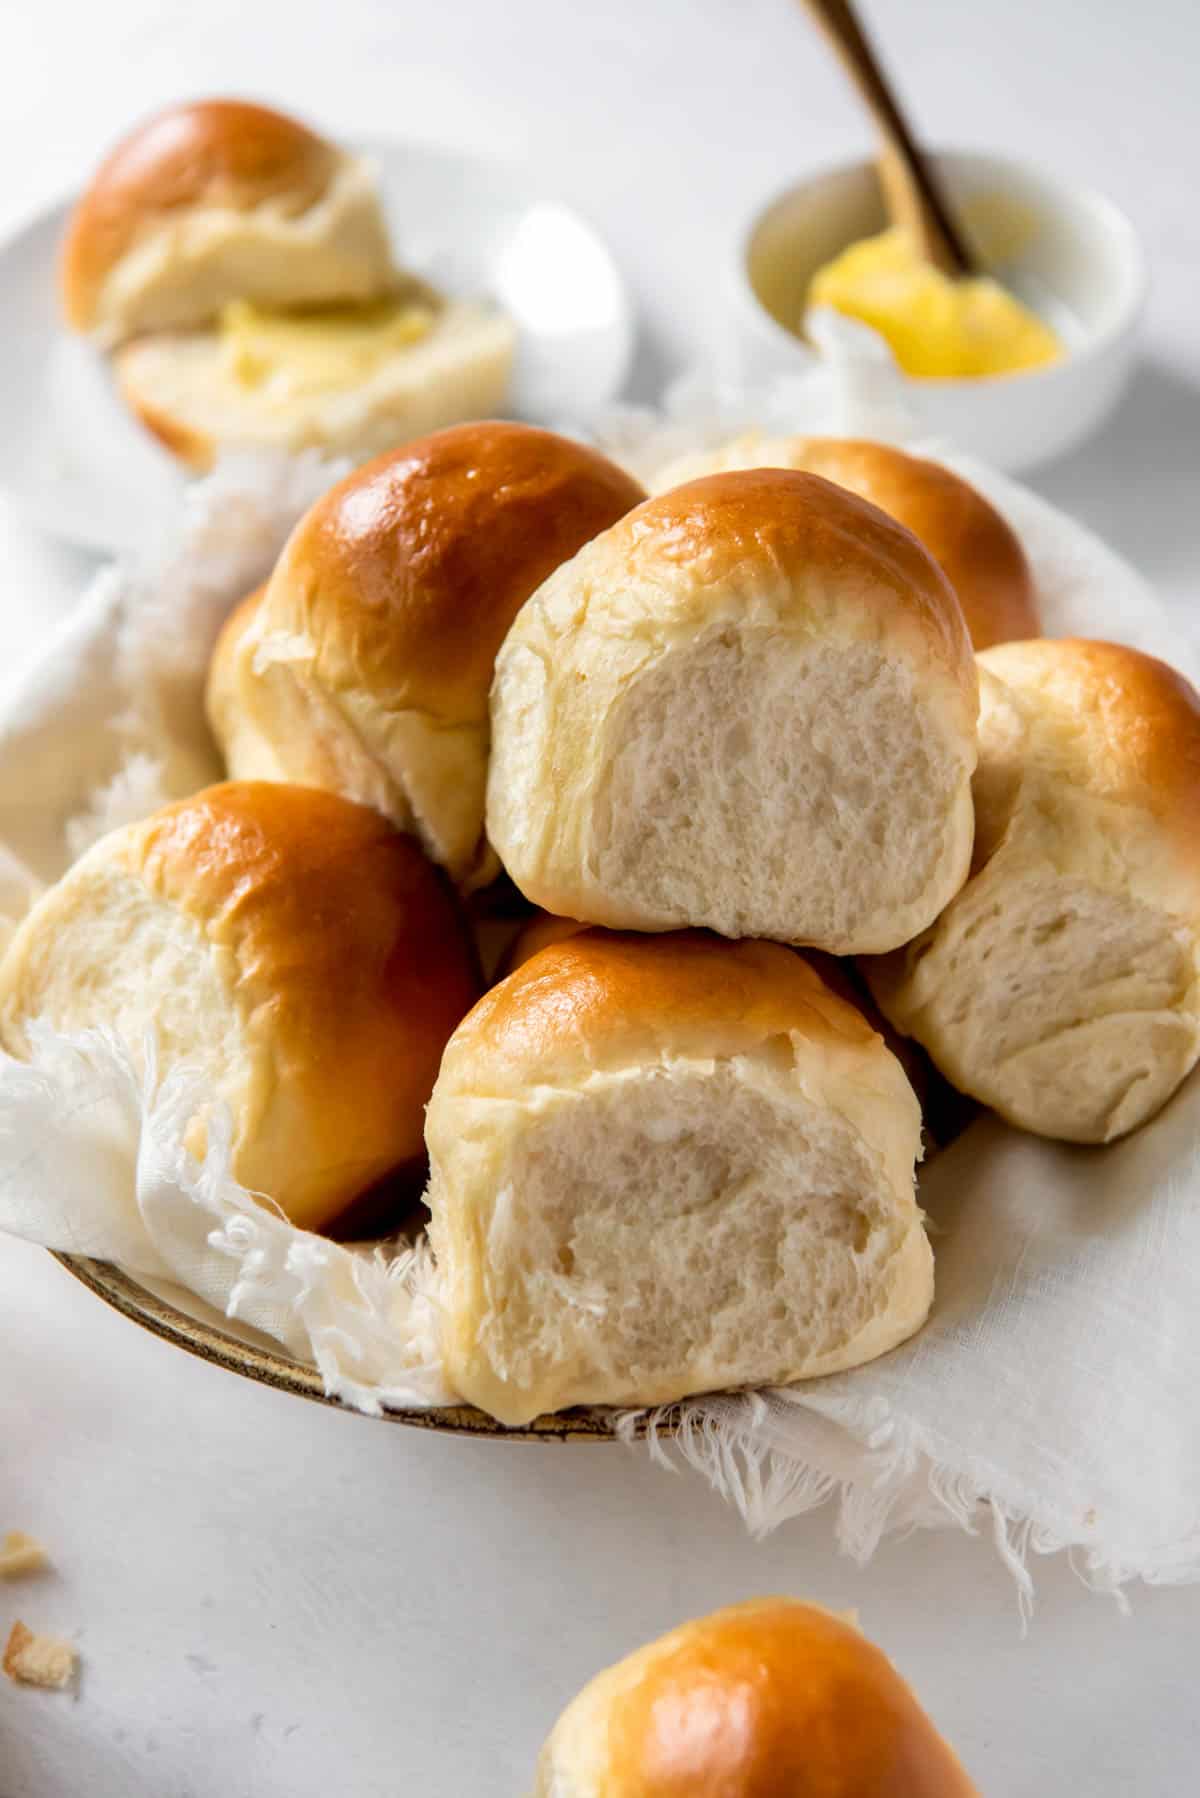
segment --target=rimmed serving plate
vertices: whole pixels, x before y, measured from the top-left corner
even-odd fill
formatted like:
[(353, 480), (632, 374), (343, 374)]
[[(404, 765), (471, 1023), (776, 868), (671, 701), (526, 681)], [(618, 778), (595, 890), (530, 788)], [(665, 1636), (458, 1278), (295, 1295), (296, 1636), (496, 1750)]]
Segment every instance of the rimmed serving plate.
[[(148, 1284), (109, 1262), (58, 1252), (54, 1259), (93, 1293), (130, 1320), (180, 1348), (227, 1371), (295, 1396), (347, 1410), (342, 1401), (327, 1394), (318, 1369), (289, 1357), (270, 1338), (226, 1320), (191, 1293), (165, 1283)], [(470, 1404), (421, 1409), (386, 1409), (379, 1414), (385, 1421), (435, 1431), (510, 1441), (617, 1442), (610, 1413), (600, 1407), (578, 1407), (561, 1413), (541, 1416), (523, 1428), (507, 1428)]]

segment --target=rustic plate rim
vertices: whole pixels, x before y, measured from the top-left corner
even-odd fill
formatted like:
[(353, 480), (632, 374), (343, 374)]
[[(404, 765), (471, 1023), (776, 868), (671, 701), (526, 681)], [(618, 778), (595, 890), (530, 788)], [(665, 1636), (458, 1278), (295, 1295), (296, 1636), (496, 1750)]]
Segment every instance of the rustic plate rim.
[[(376, 1414), (361, 1413), (326, 1391), (319, 1370), (271, 1348), (246, 1342), (187, 1313), (152, 1292), (117, 1264), (61, 1251), (50, 1251), (56, 1261), (88, 1290), (127, 1319), (178, 1348), (239, 1377), (360, 1417), (375, 1416), (384, 1421), (435, 1432), (510, 1442), (619, 1442), (612, 1409), (596, 1406), (578, 1407), (555, 1414), (546, 1414), (521, 1427), (507, 1428), (478, 1408), (467, 1404), (416, 1409), (386, 1408)], [(645, 1435), (644, 1423), (634, 1425), (634, 1436)]]

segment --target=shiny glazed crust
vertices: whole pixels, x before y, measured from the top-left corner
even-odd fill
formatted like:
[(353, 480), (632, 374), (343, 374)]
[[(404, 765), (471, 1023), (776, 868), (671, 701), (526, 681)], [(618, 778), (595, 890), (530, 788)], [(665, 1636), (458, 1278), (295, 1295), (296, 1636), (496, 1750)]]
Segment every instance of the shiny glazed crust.
[(697, 930), (654, 937), (587, 928), (556, 920), (564, 929), (482, 997), (458, 1028), (444, 1060), (440, 1090), (470, 1090), (483, 1070), (486, 1090), (515, 1095), (541, 1084), (561, 1084), (586, 1079), (590, 1071), (663, 1056), (729, 1056), (753, 1051), (772, 1038), (800, 1029), (808, 1041), (847, 1049), (881, 1044), (859, 1010), (833, 993), (802, 956), (773, 942), (730, 942)]
[(208, 691), (209, 715), (234, 775), (280, 774), (374, 804), (404, 829), (417, 831), (430, 853), (460, 881), (478, 882), (496, 870), (483, 842), (484, 790), (489, 749), (488, 696), (496, 653), (521, 605), (553, 569), (642, 498), (640, 488), (599, 454), (552, 433), (517, 424), (486, 422), (440, 431), (368, 463), (315, 504), (290, 538), (248, 627), (231, 623), (214, 659)]
[(1018, 538), (994, 507), (966, 481), (938, 464), (881, 443), (854, 439), (778, 437), (749, 433), (713, 450), (685, 457), (663, 468), (652, 484), (656, 493), (709, 473), (762, 466), (788, 468), (817, 474), (869, 501), (913, 532), (943, 569), (960, 602), (976, 651), (1004, 641), (1034, 637), (1041, 630), (1032, 574)]
[[(672, 597), (682, 610), (700, 584), (709, 589), (736, 582), (749, 562), (767, 560), (793, 583), (791, 610), (819, 624), (835, 609), (846, 614), (848, 634), (889, 634), (918, 643), (928, 660), (957, 683), (970, 706), (975, 686), (970, 644), (954, 594), (914, 535), (837, 485), (814, 475), (788, 470), (754, 469), (696, 479), (652, 498), (628, 515), (606, 541), (612, 559), (634, 578), (647, 570), (680, 573), (682, 587)], [(818, 572), (824, 593), (808, 577)]]
[(849, 1623), (814, 1605), (770, 1597), (737, 1605), (683, 1625), (603, 1672), (588, 1684), (563, 1712), (543, 1751), (533, 1798), (785, 1798), (979, 1798), (974, 1785), (888, 1659)]
[(357, 470), (317, 502), (296, 528), (269, 584), (263, 628), (304, 629), (313, 635), (336, 680), (358, 679), (398, 704), (426, 709), (446, 721), (483, 720), (496, 652), (519, 608), (551, 571), (643, 498), (632, 478), (594, 451), (549, 432), (514, 423), (485, 422), (452, 427), (406, 444)]

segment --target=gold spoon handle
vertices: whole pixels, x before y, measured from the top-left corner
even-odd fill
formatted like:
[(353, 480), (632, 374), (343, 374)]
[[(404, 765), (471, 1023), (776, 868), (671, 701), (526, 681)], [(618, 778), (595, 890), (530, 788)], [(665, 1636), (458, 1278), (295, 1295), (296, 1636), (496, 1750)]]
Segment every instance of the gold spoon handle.
[(849, 0), (802, 0), (827, 37), (871, 113), (881, 138), (879, 168), (888, 213), (893, 222), (913, 232), (926, 258), (948, 274), (962, 276), (978, 272), (976, 260), (956, 224), (929, 163), (918, 146)]

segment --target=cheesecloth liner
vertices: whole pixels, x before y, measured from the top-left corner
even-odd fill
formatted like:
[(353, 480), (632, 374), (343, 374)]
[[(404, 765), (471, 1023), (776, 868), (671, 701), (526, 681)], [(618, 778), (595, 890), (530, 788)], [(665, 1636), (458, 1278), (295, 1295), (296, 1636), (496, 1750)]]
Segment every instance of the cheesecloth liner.
[[(1133, 1577), (1159, 1582), (1200, 1578), (1200, 1080), (1193, 1078), (1160, 1117), (1128, 1141), (1100, 1151), (1051, 1145), (984, 1117), (921, 1174), (920, 1197), (935, 1237), (938, 1298), (918, 1338), (871, 1366), (790, 1389), (692, 1400), (649, 1416), (651, 1452), (697, 1467), (759, 1533), (833, 1498), (840, 1545), (863, 1560), (887, 1532), (919, 1525), (988, 1525), (1029, 1602), (1028, 1553), (1068, 1549), (1084, 1578), (1114, 1592)], [(185, 1127), (203, 1092), (187, 1067), (158, 1067), (151, 1043), (139, 1076), (125, 1047), (104, 1030), (68, 1037), (39, 1028), (31, 1065), (0, 1058), (0, 1230), (180, 1284), (319, 1367), (328, 1391), (362, 1411), (453, 1402), (438, 1362), (436, 1276), (424, 1244), (397, 1255), (343, 1247), (294, 1229), (231, 1179), (228, 1122), (213, 1129), (203, 1165), (183, 1149)], [(264, 575), (290, 524), (340, 470), (306, 459), (231, 458), (192, 490), (180, 539), (150, 567), (117, 566), (98, 577), (58, 636), (0, 698), (0, 943), (40, 888), (97, 836), (221, 775), (199, 703), (205, 663), (223, 613)], [(631, 410), (593, 423), (587, 434), (643, 474), (669, 456), (744, 426), (914, 439), (897, 402), (888, 360), (868, 334), (831, 321), (811, 371), (764, 394), (727, 395), (694, 378), (671, 392), (664, 414)], [(1152, 651), (1200, 681), (1200, 654), (1174, 631), (1140, 580), (1088, 533), (1009, 481), (939, 450), (1011, 519), (1034, 565), (1047, 633), (1110, 637)], [(642, 1413), (613, 1418), (625, 1434)]]

